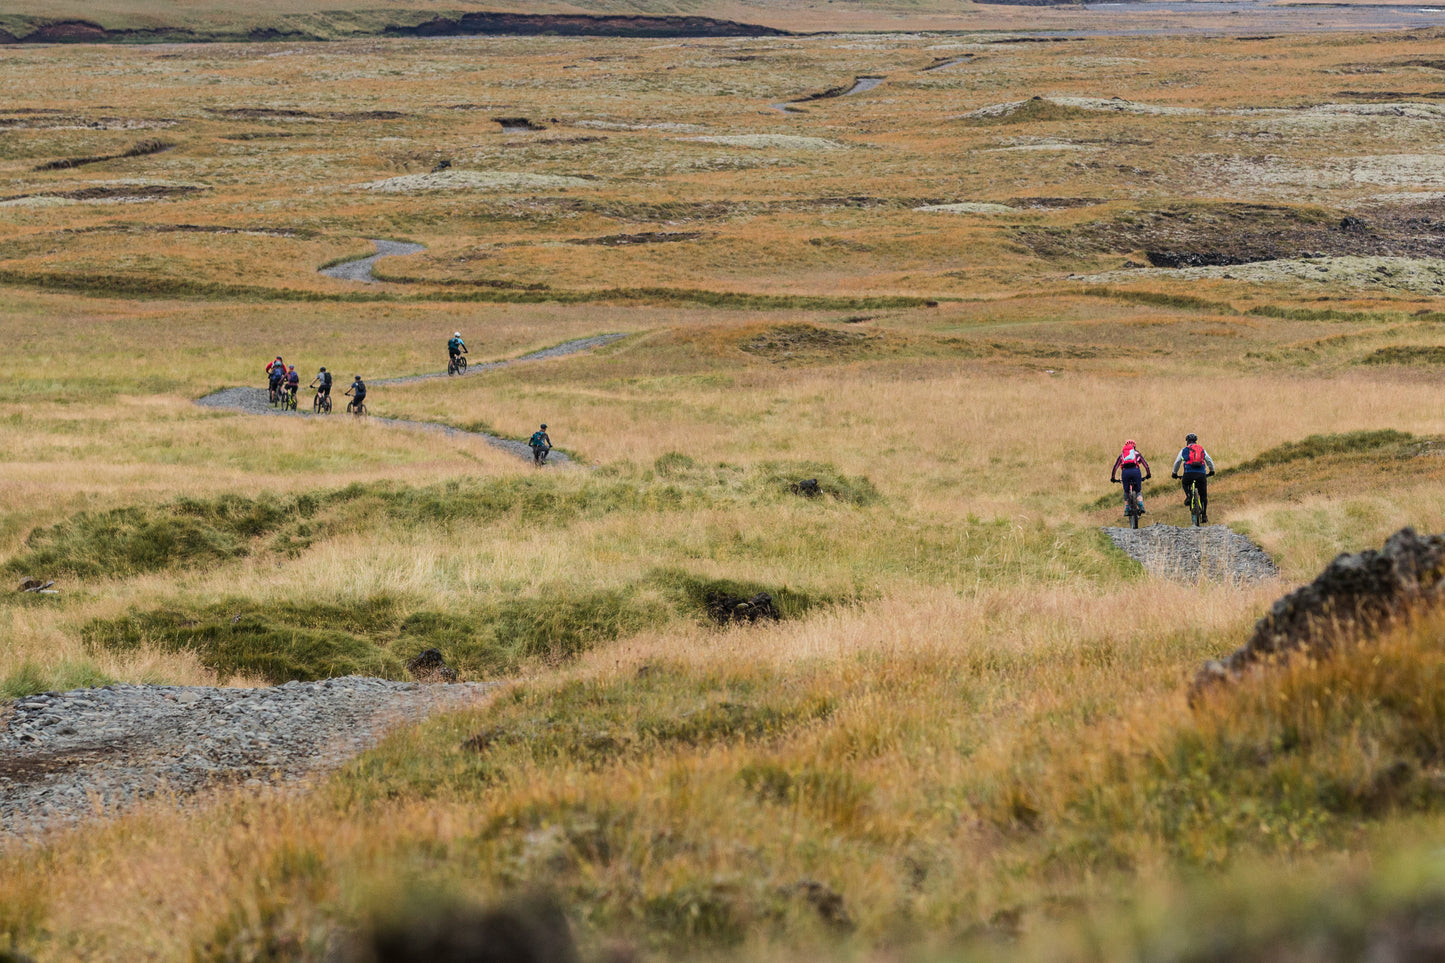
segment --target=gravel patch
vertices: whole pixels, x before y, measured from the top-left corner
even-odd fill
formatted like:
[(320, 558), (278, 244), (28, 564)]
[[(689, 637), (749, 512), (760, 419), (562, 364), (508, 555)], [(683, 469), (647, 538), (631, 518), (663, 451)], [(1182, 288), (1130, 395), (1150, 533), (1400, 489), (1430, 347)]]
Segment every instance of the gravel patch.
[(1194, 280), (1234, 280), (1256, 284), (1274, 284), (1293, 283), (1325, 286), (1332, 290), (1347, 288), (1430, 296), (1445, 296), (1445, 259), (1347, 256), (1261, 261), (1247, 264), (1189, 268), (1132, 269), (1085, 276), (1070, 276), (1071, 280), (1100, 284), (1138, 282), (1145, 279)]
[(943, 204), (921, 206), (913, 209), (918, 212), (976, 214), (1004, 214), (1017, 213), (1017, 209), (1006, 205), (984, 202), (959, 202)]
[(520, 172), (494, 172), (450, 170), (438, 172), (400, 176), (358, 185), (360, 189), (390, 193), (408, 193), (439, 190), (480, 190), (508, 192), (596, 186), (596, 182), (584, 178), (560, 175), (545, 175)]
[[(345, 412), (344, 388), (338, 383), (339, 390), (333, 389), (334, 414), (323, 416), (301, 407), (295, 412), (280, 410), (269, 403), (267, 389), (247, 387), (225, 388), (197, 399), (195, 403), (202, 407), (260, 415), (311, 418), (353, 418)], [(442, 424), (367, 415), (364, 420), (369, 423), (401, 428), (438, 432), (448, 436), (480, 439), (493, 447), (529, 460), (533, 457), (530, 447), (523, 441), (504, 438), (483, 432), (470, 431)], [(468, 367), (468, 373), (502, 368), (514, 364), (567, 356), (613, 343), (625, 337), (624, 333), (612, 333), (566, 342), (512, 359), (478, 364)], [(443, 371), (417, 375), (370, 381), (368, 387), (395, 385), (447, 377)], [(565, 453), (554, 449), (548, 456), (546, 465), (562, 465), (572, 463)]]
[[(1036, 99), (1055, 105), (1088, 111), (1142, 115), (1168, 116), (1201, 115), (1207, 112), (1201, 109), (1139, 103), (1116, 98), (1111, 99), (1069, 96), (1043, 96)], [(960, 119), (996, 119), (1010, 116), (1030, 104), (1030, 99), (987, 105), (960, 115)]]
[(768, 134), (752, 134), (750, 135), (723, 135), (680, 138), (685, 141), (749, 148), (771, 148), (805, 150), (839, 150), (846, 149), (847, 145), (830, 139), (798, 135)]
[(372, 283), (380, 283), (373, 273), (374, 266), (379, 259), (384, 257), (416, 254), (425, 250), (424, 245), (380, 239), (371, 239), (377, 250), (375, 254), (321, 269), (319, 273), (336, 279)]
[(308, 683), (292, 682), (269, 688), (225, 688), (146, 685), (118, 685), (31, 696), (16, 701), (0, 735), (0, 836), (23, 836), (97, 816), (117, 813), (131, 803), (160, 794), (187, 796), (209, 788), (239, 784), (249, 787), (303, 785), (306, 779), (332, 770), (378, 741), (388, 729), (435, 713), (477, 704), (497, 683), (425, 685), (353, 676)]
[(1221, 525), (1182, 528), (1168, 525), (1151, 525), (1137, 529), (1106, 527), (1102, 529), (1115, 545), (1141, 564), (1149, 575), (1177, 581), (1196, 582), (1204, 579), (1233, 583), (1265, 581), (1278, 578), (1278, 568), (1266, 552), (1247, 538)]

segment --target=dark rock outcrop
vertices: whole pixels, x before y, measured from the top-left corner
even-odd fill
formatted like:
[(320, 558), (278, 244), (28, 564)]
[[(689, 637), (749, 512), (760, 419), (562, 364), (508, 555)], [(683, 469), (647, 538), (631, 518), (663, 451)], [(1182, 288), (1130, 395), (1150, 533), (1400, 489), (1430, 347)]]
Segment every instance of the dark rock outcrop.
[(1445, 598), (1445, 536), (1421, 536), (1409, 527), (1392, 535), (1380, 550), (1341, 554), (1312, 582), (1280, 598), (1258, 622), (1248, 642), (1225, 659), (1207, 662), (1194, 680), (1194, 694), (1215, 683), (1236, 677), (1251, 665), (1296, 652), (1323, 657), (1337, 646), (1377, 631)]
[(739, 623), (751, 623), (761, 620), (778, 620), (779, 616), (770, 593), (761, 592), (749, 598), (722, 593), (711, 593), (707, 599), (707, 609), (711, 618), (720, 625)]
[(407, 670), (416, 681), (426, 683), (450, 683), (457, 681), (457, 672), (447, 665), (439, 649), (431, 648), (423, 651), (406, 663)]

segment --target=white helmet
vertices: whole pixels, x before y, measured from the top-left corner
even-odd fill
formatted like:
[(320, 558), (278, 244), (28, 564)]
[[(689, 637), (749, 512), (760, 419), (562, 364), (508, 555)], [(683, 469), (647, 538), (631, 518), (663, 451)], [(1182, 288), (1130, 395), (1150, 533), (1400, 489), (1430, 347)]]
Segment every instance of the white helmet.
[(454, 332), (454, 336), (460, 338), (461, 336), (460, 332), (458, 331)]

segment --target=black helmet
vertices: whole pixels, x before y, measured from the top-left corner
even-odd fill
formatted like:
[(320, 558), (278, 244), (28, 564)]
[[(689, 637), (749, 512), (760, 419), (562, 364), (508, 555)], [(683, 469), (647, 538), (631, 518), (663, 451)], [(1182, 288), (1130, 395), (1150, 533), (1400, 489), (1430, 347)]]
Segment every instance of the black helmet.
[(326, 370), (325, 366), (321, 366), (319, 370), (321, 371), (319, 372), (325, 372)]
[(548, 426), (544, 423), (540, 426), (542, 430), (545, 430)]
[(1191, 444), (1196, 443), (1198, 439), (1195, 433), (1192, 432), (1187, 434), (1185, 439), (1187, 444)]

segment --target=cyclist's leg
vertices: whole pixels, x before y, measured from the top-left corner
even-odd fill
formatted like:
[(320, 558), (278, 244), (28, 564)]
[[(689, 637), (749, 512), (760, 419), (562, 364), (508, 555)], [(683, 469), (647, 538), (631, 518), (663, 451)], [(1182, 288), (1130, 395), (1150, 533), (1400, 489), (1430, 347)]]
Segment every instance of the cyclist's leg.
[(1121, 473), (1121, 478), (1126, 507), (1131, 504), (1131, 492), (1133, 495), (1133, 504), (1140, 504), (1139, 495), (1142, 477), (1141, 472), (1137, 469), (1125, 468)]
[(1181, 484), (1184, 495), (1184, 503), (1187, 508), (1191, 503), (1191, 492), (1193, 481), (1191, 474), (1186, 473), (1182, 475)]

